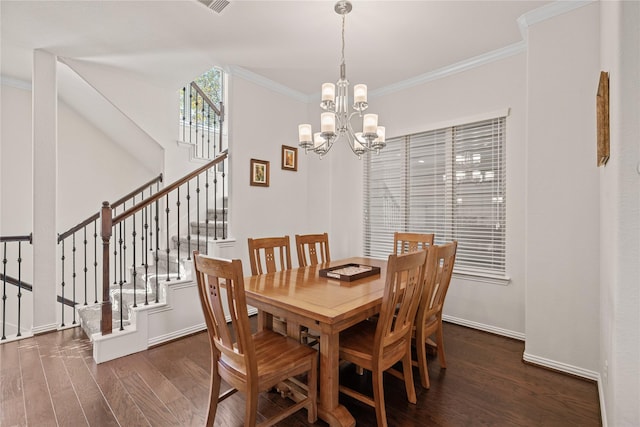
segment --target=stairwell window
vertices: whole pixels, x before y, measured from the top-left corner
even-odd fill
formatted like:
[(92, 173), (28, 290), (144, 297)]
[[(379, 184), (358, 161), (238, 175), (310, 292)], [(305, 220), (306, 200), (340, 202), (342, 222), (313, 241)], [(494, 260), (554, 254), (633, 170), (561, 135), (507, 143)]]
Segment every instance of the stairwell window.
[(400, 231), (434, 233), (436, 244), (458, 239), (455, 273), (500, 280), (505, 278), (506, 214), (505, 116), (487, 120), (388, 139), (386, 148), (377, 155), (366, 155), (364, 171), (364, 256), (385, 257), (393, 251), (393, 232)]
[(224, 83), (225, 77), (224, 73), (220, 68), (214, 67), (183, 87), (180, 91), (179, 108), (179, 142), (192, 145), (195, 158), (206, 160), (210, 160), (227, 148), (227, 140), (224, 129)]

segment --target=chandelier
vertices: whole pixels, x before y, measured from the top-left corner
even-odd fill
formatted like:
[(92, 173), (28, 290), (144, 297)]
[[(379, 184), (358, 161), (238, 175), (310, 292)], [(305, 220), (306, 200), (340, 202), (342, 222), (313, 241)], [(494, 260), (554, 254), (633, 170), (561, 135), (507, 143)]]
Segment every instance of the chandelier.
[[(345, 45), (345, 17), (352, 9), (352, 3), (346, 0), (341, 0), (336, 3), (334, 8), (335, 12), (342, 16), (342, 45), (340, 71), (340, 77), (336, 84), (330, 83), (322, 83), (321, 100), (321, 131), (313, 133), (311, 124), (299, 124), (299, 146), (305, 149), (305, 153), (311, 151), (317, 154), (322, 158), (339, 138), (346, 140), (350, 148), (359, 157), (366, 152), (373, 151), (377, 153), (386, 146), (385, 139), (385, 128), (378, 125), (378, 114), (362, 114), (368, 108), (367, 97), (367, 86), (363, 84), (355, 85), (353, 94), (354, 102), (352, 106), (354, 111), (349, 111), (349, 82), (346, 77), (346, 68), (344, 51)], [(356, 113), (362, 120), (362, 132), (355, 132), (351, 124), (351, 120)]]

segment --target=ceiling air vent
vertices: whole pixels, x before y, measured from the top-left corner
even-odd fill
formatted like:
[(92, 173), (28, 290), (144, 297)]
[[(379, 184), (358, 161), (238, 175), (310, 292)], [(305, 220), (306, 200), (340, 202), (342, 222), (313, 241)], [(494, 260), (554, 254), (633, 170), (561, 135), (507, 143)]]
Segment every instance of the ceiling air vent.
[(224, 8), (230, 3), (228, 0), (198, 0), (199, 2), (203, 4), (217, 13), (221, 13)]

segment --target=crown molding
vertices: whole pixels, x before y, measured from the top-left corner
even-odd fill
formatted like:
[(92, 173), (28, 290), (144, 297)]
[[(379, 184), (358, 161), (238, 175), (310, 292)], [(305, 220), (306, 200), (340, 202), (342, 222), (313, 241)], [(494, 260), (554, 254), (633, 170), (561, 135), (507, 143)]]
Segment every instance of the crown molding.
[(0, 76), (0, 83), (5, 86), (13, 87), (18, 89), (27, 90), (29, 91), (33, 89), (32, 88), (31, 82), (29, 82), (22, 80), (4, 76)]
[(233, 76), (237, 76), (278, 93), (288, 96), (301, 102), (308, 103), (312, 101), (312, 97), (269, 79), (239, 66), (228, 66), (228, 72)]
[(517, 21), (523, 40), (527, 41), (528, 27), (529, 27), (535, 24), (571, 11), (594, 2), (596, 0), (574, 0), (570, 1), (556, 1), (540, 7), (526, 13), (520, 16)]
[(511, 45), (452, 64), (429, 72), (418, 76), (371, 91), (369, 95), (372, 98), (391, 94), (391, 93), (403, 90), (435, 80), (439, 79), (461, 72), (465, 71), (499, 60), (522, 53), (526, 51), (526, 43), (523, 41)]

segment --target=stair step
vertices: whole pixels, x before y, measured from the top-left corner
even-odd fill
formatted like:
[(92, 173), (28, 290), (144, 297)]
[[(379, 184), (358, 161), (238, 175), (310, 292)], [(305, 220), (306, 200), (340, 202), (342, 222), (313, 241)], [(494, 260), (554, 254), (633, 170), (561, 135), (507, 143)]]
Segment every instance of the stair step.
[(190, 231), (191, 235), (198, 235), (198, 228), (200, 231), (200, 235), (203, 236), (216, 237), (221, 238), (225, 229), (226, 225), (220, 221), (215, 222), (210, 220), (208, 224), (204, 221), (196, 222), (198, 221), (192, 221), (190, 224)]
[(171, 240), (173, 245), (176, 249), (178, 241), (180, 242), (180, 255), (183, 259), (188, 257), (188, 252), (190, 251), (199, 250), (200, 253), (206, 254), (209, 238), (202, 233), (199, 238), (197, 234), (186, 235), (179, 238), (176, 236), (172, 236)]

